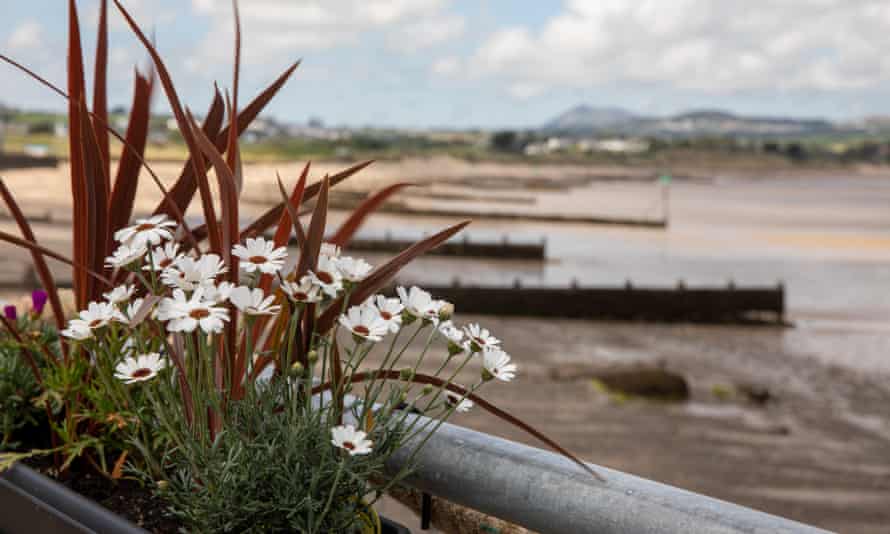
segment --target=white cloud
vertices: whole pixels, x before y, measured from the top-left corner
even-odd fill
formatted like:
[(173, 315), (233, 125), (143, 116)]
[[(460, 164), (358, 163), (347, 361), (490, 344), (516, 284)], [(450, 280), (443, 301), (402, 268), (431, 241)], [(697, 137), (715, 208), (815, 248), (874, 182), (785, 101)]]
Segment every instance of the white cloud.
[(608, 83), (652, 83), (679, 89), (718, 93), (765, 89), (842, 90), (871, 88), (890, 80), (890, 2), (882, 0), (747, 0), (739, 3), (720, 0), (596, 0), (567, 0), (558, 14), (547, 20), (539, 30), (518, 26), (504, 28), (490, 35), (468, 60), (475, 76), (500, 78), (512, 95), (524, 98), (551, 87), (586, 88)]
[(14, 29), (7, 40), (6, 47), (9, 50), (19, 52), (39, 48), (43, 40), (43, 26), (34, 20), (29, 20), (24, 22)]
[[(254, 63), (275, 60), (276, 64), (284, 63), (280, 58), (292, 59), (309, 51), (358, 44), (372, 32), (385, 32), (385, 40), (389, 46), (407, 51), (431, 45), (457, 37), (463, 31), (464, 19), (447, 11), (448, 3), (444, 0), (311, 0), (298, 2), (291, 0), (253, 0), (241, 3), (239, 8), (246, 40), (244, 50), (245, 57)], [(211, 18), (211, 32), (191, 62), (195, 65), (206, 65), (207, 61), (230, 60), (231, 52), (228, 46), (219, 46), (220, 42), (228, 43), (232, 31), (231, 0), (191, 0), (194, 12)]]
[(444, 13), (437, 16), (428, 16), (400, 26), (388, 34), (388, 41), (390, 46), (398, 50), (426, 48), (441, 43), (456, 39), (463, 34), (465, 27), (464, 17)]
[(430, 71), (435, 75), (447, 78), (453, 78), (460, 74), (463, 68), (463, 63), (460, 58), (453, 56), (448, 56), (435, 61), (431, 66)]

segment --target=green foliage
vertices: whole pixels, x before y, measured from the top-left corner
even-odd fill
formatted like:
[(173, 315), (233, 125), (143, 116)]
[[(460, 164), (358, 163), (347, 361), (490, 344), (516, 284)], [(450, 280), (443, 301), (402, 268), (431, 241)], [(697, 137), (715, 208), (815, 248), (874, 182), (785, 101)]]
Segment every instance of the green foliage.
[(491, 140), (491, 145), (494, 150), (507, 152), (515, 149), (517, 140), (517, 134), (513, 131), (500, 131), (493, 134)]
[(36, 424), (39, 412), (32, 403), (39, 393), (38, 384), (32, 372), (19, 355), (20, 348), (8, 338), (4, 337), (0, 343), (0, 450), (14, 449), (22, 444), (13, 440), (14, 433), (27, 426)]
[(39, 424), (44, 413), (43, 402), (39, 401), (41, 390), (32, 370), (28, 365), (22, 354), (22, 350), (30, 350), (38, 365), (43, 367), (46, 363), (38, 352), (32, 349), (39, 344), (54, 344), (58, 338), (51, 328), (44, 327), (40, 322), (24, 318), (19, 321), (19, 326), (25, 335), (28, 345), (24, 347), (4, 330), (0, 330), (0, 450), (11, 450), (23, 446), (17, 433)]
[(284, 409), (279, 401), (286, 396), (283, 388), (292, 387), (292, 382), (279, 379), (240, 402), (233, 403), (224, 425), (227, 429), (217, 436), (211, 448), (189, 439), (189, 429), (182, 428), (185, 443), (168, 456), (170, 479), (159, 491), (191, 532), (275, 533), (280, 532), (352, 532), (379, 488), (372, 481), (383, 481), (384, 462), (399, 445), (405, 427), (382, 415), (368, 437), (375, 442), (372, 454), (352, 456), (332, 445), (330, 428), (333, 409), (299, 406), (295, 403)]

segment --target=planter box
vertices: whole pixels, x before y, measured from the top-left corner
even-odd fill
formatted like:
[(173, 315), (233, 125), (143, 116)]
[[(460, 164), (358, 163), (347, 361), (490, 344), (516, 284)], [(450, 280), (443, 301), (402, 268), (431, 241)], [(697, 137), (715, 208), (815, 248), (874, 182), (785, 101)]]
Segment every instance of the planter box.
[[(92, 501), (49, 478), (19, 463), (0, 475), (0, 531), (4, 534), (28, 534), (41, 533), (64, 534), (108, 533), (121, 534), (149, 534), (145, 530), (133, 524)], [(384, 534), (411, 534), (409, 529), (381, 517)]]

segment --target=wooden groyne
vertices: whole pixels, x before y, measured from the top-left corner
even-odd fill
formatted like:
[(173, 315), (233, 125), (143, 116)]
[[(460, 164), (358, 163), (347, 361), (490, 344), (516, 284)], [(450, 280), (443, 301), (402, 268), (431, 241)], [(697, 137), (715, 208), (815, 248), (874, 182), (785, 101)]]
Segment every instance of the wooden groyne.
[[(531, 211), (512, 211), (490, 210), (453, 209), (444, 206), (433, 208), (416, 206), (400, 200), (386, 201), (376, 209), (377, 213), (394, 214), (407, 217), (443, 217), (482, 220), (580, 224), (591, 225), (620, 226), (654, 229), (666, 229), (669, 224), (668, 217), (655, 218), (639, 217), (628, 217), (575, 213), (570, 214), (546, 213)], [(366, 198), (366, 193), (342, 192), (336, 197), (329, 199), (329, 209), (350, 211)], [(272, 201), (259, 198), (243, 197), (246, 202), (268, 206)]]
[(731, 283), (724, 287), (686, 287), (683, 283), (673, 288), (637, 287), (631, 284), (620, 287), (581, 287), (576, 285), (561, 288), (525, 287), (517, 283), (510, 287), (491, 287), (469, 286), (454, 283), (447, 286), (423, 286), (435, 296), (452, 302), (460, 312), (490, 315), (597, 319), (660, 322), (683, 322), (721, 324), (729, 323), (744, 324), (785, 324), (785, 307), (784, 286), (740, 288)]
[(523, 213), (494, 211), (476, 212), (465, 210), (433, 209), (415, 208), (400, 204), (385, 206), (379, 211), (408, 216), (439, 217), (467, 218), (471, 219), (560, 223), (568, 223), (594, 225), (617, 226), (658, 229), (665, 229), (669, 226), (666, 218), (658, 219), (600, 216), (594, 215), (560, 214), (554, 214), (527, 212)]
[[(503, 236), (500, 241), (474, 241), (468, 238), (450, 240), (426, 253), (426, 255), (457, 257), (480, 258), (500, 260), (536, 260), (540, 261), (546, 259), (546, 239), (542, 238), (539, 242), (520, 242), (510, 241), (507, 236)], [(346, 247), (348, 251), (390, 253), (398, 253), (413, 245), (417, 240), (395, 238), (388, 233), (381, 237), (359, 237), (352, 239)], [(292, 240), (290, 244), (296, 246), (296, 241)]]
[(0, 152), (0, 170), (47, 167), (54, 167), (58, 165), (59, 159), (53, 156), (31, 156), (26, 154), (12, 153), (6, 153)]

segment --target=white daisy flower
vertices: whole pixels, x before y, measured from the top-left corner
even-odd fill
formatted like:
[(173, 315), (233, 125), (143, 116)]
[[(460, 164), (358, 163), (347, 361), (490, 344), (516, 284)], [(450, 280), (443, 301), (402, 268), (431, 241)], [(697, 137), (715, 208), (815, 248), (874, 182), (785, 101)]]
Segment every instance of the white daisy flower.
[(464, 327), (467, 339), (473, 352), (479, 352), (496, 348), (500, 345), (500, 341), (497, 337), (492, 336), (488, 329), (484, 328), (474, 322)]
[(148, 353), (133, 357), (127, 358), (116, 366), (115, 371), (115, 377), (123, 381), (127, 384), (132, 384), (137, 382), (149, 380), (157, 375), (159, 371), (166, 367), (166, 362), (159, 353)]
[(473, 402), (467, 399), (462, 396), (451, 391), (446, 391), (445, 403), (455, 411), (461, 413), (466, 413), (474, 406)]
[(115, 268), (124, 268), (142, 259), (148, 251), (144, 243), (135, 243), (131, 246), (126, 244), (119, 245), (112, 254), (106, 258), (105, 263), (107, 266)]
[(265, 296), (261, 288), (257, 288), (251, 289), (245, 286), (239, 286), (232, 289), (229, 299), (239, 310), (248, 315), (272, 315), (277, 314), (280, 310), (280, 306), (271, 304), (274, 302), (274, 296)]
[(92, 329), (83, 321), (78, 319), (74, 319), (68, 322), (68, 327), (60, 332), (65, 337), (78, 341), (83, 341), (92, 337), (93, 333)]
[(321, 301), (322, 297), (320, 293), (320, 287), (314, 284), (310, 276), (304, 276), (299, 283), (291, 281), (286, 281), (281, 284), (281, 288), (291, 301), (298, 303), (312, 303)]
[(118, 304), (128, 300), (132, 297), (136, 289), (134, 285), (127, 285), (125, 284), (114, 288), (110, 291), (103, 294), (103, 296), (110, 304)]
[(411, 286), (410, 291), (401, 286), (397, 288), (397, 293), (404, 307), (404, 311), (413, 317), (418, 318), (429, 318), (434, 312), (438, 321), (438, 311), (442, 301), (434, 301), (430, 293), (415, 286)]
[(505, 352), (497, 347), (489, 350), (485, 350), (483, 354), (483, 370), (482, 374), (484, 380), (490, 380), (494, 378), (507, 382), (511, 381), (515, 376), (517, 369), (515, 364), (510, 363), (511, 357)]
[(453, 356), (454, 355), (464, 351), (467, 347), (464, 332), (458, 328), (449, 319), (439, 324), (438, 329), (441, 335), (445, 338), (448, 343), (449, 354)]
[(241, 259), (240, 266), (246, 272), (251, 273), (257, 270), (266, 274), (273, 274), (282, 269), (284, 265), (284, 261), (287, 256), (286, 247), (275, 248), (274, 242), (261, 237), (256, 238), (247, 238), (246, 245), (236, 244), (232, 250), (232, 254)]
[(112, 321), (116, 320), (124, 323), (126, 319), (123, 315), (113, 304), (106, 302), (90, 302), (87, 309), (80, 312), (78, 318), (85, 323), (87, 327), (94, 330), (106, 326)]
[(373, 267), (363, 259), (359, 258), (358, 259), (346, 256), (347, 257), (341, 257), (336, 260), (336, 266), (342, 277), (349, 282), (359, 282), (365, 278), (371, 271)]
[(359, 306), (354, 306), (348, 309), (346, 314), (341, 315), (339, 319), (340, 324), (350, 330), (355, 337), (369, 340), (375, 342), (379, 342), (389, 331), (389, 324), (381, 318), (380, 314), (377, 308), (371, 304), (363, 304)]
[(318, 259), (316, 270), (307, 273), (313, 283), (319, 286), (321, 290), (331, 298), (336, 298), (337, 294), (342, 288), (342, 276), (336, 264), (337, 260), (329, 256), (321, 255)]
[(187, 256), (183, 256), (176, 260), (173, 265), (162, 272), (161, 279), (166, 285), (188, 291), (193, 291), (203, 286), (208, 286), (213, 284), (217, 276), (227, 271), (223, 261), (218, 255), (210, 253), (204, 255), (197, 259)]
[(326, 256), (332, 258), (339, 258), (341, 251), (341, 247), (335, 244), (331, 243), (322, 243), (319, 252), (320, 256)]
[(429, 306), (424, 310), (423, 317), (425, 319), (437, 326), (443, 315), (442, 310), (448, 306), (452, 306), (447, 301), (441, 300), (432, 300)]
[(150, 270), (154, 269), (157, 272), (162, 272), (173, 265), (181, 256), (179, 253), (179, 243), (172, 241), (168, 241), (162, 246), (156, 247), (151, 250), (149, 263), (143, 267), (143, 270)]
[(377, 309), (380, 316), (388, 325), (390, 332), (397, 333), (401, 326), (402, 322), (402, 318), (401, 314), (404, 308), (399, 298), (388, 298), (382, 295), (376, 295), (373, 302)]
[(141, 219), (136, 219), (135, 224), (117, 231), (114, 236), (116, 240), (122, 244), (133, 245), (158, 245), (164, 240), (172, 239), (173, 235), (170, 229), (176, 227), (176, 223), (170, 220), (164, 215), (158, 215), (147, 218)]
[(168, 321), (167, 330), (173, 332), (181, 331), (191, 332), (198, 328), (207, 333), (217, 333), (222, 331), (225, 322), (230, 321), (226, 308), (215, 306), (216, 302), (204, 300), (204, 288), (198, 287), (189, 299), (181, 289), (174, 290), (172, 298), (166, 298), (162, 301), (158, 311), (158, 319)]
[(331, 428), (332, 437), (331, 444), (348, 452), (351, 456), (367, 454), (371, 453), (373, 442), (367, 439), (367, 434), (363, 431), (357, 430), (353, 425), (342, 425)]

